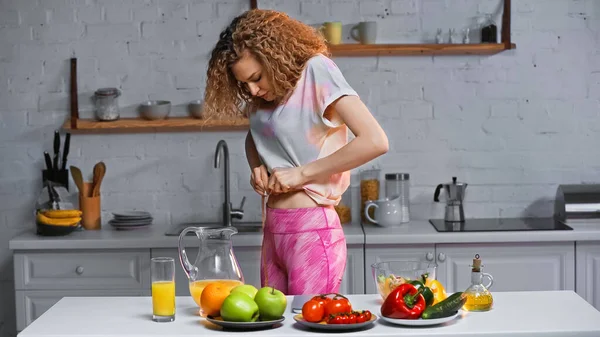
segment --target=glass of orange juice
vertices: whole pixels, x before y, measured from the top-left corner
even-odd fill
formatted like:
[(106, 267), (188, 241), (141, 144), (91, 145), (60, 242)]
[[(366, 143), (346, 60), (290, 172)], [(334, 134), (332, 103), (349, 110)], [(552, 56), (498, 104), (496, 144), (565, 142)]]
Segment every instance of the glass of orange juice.
[(174, 259), (169, 257), (157, 257), (151, 259), (152, 298), (153, 310), (153, 321), (158, 322), (171, 322), (175, 320), (175, 268)]

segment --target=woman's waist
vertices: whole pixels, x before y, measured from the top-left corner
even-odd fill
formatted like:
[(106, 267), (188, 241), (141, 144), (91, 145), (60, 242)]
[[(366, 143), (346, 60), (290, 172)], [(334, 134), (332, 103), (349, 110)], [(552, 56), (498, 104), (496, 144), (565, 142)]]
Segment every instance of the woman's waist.
[(333, 206), (317, 206), (313, 207), (281, 208), (275, 208), (267, 207), (266, 212), (266, 216), (265, 231), (271, 233), (290, 234), (295, 233), (310, 232), (318, 230), (322, 230), (341, 229), (339, 218)]
[(282, 194), (273, 194), (269, 196), (267, 204), (269, 208), (276, 209), (291, 209), (308, 208), (319, 207), (320, 205), (302, 190), (298, 191), (290, 192)]

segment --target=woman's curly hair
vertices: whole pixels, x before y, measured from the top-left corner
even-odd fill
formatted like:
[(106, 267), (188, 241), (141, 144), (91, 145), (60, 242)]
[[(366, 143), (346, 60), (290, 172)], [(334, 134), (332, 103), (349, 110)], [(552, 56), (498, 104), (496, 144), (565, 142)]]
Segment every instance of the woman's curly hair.
[(208, 65), (206, 87), (203, 110), (203, 117), (222, 118), (242, 117), (265, 102), (262, 98), (253, 97), (245, 84), (236, 80), (231, 70), (231, 66), (238, 61), (245, 49), (254, 55), (261, 64), (264, 70), (264, 74), (271, 84), (273, 93), (277, 101), (282, 100), (290, 90), (294, 88), (301, 75), (306, 62), (313, 56), (319, 53), (329, 56), (328, 49), (324, 39), (316, 29), (290, 17), (286, 13), (270, 10), (252, 9), (233, 19), (229, 26), (221, 32), (219, 40), (212, 51), (211, 57)]

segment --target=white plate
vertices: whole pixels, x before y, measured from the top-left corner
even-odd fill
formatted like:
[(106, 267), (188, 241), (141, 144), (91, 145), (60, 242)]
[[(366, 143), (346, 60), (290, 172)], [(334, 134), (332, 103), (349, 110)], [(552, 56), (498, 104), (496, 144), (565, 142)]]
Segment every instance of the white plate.
[(107, 221), (112, 225), (123, 226), (123, 227), (128, 226), (134, 226), (147, 225), (152, 224), (152, 221), (135, 221), (123, 222), (112, 220)]
[(119, 226), (111, 225), (113, 226), (115, 230), (124, 230), (122, 231), (131, 230), (135, 230), (148, 228), (150, 225), (132, 226)]
[(116, 217), (127, 218), (144, 218), (151, 217), (151, 213), (144, 211), (121, 211), (119, 212), (115, 212), (111, 213)]
[(360, 323), (344, 324), (327, 324), (323, 322), (315, 323), (306, 321), (301, 314), (298, 314), (293, 317), (295, 321), (303, 325), (314, 329), (325, 330), (343, 331), (344, 330), (355, 330), (363, 328), (372, 324), (377, 320), (377, 315), (373, 314), (372, 315), (370, 320), (365, 322)]
[(279, 327), (282, 325), (278, 323), (282, 323), (286, 318), (282, 316), (282, 317), (276, 320), (267, 321), (245, 322), (236, 322), (224, 321), (220, 318), (215, 318), (208, 316), (206, 319), (210, 322), (218, 325), (224, 328), (229, 329), (237, 329), (248, 330), (252, 329), (273, 328)]
[(126, 219), (118, 218), (114, 218), (109, 221), (111, 221), (115, 223), (125, 224), (134, 223), (149, 223), (153, 221), (153, 218), (138, 218)]
[(448, 322), (453, 320), (460, 315), (460, 310), (451, 316), (435, 319), (429, 319), (425, 320), (420, 318), (418, 319), (400, 319), (388, 318), (381, 315), (381, 319), (393, 324), (399, 325), (412, 326), (425, 326), (436, 325)]

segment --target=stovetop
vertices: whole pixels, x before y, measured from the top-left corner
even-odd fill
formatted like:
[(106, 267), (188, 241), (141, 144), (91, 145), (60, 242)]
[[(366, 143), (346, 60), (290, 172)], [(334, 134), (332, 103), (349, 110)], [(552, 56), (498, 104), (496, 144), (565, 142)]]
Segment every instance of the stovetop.
[(430, 219), (429, 221), (438, 232), (483, 232), (506, 231), (537, 231), (560, 230), (572, 230), (572, 228), (561, 222), (553, 218), (480, 218), (476, 219), (467, 219), (463, 222), (447, 222), (442, 219)]

